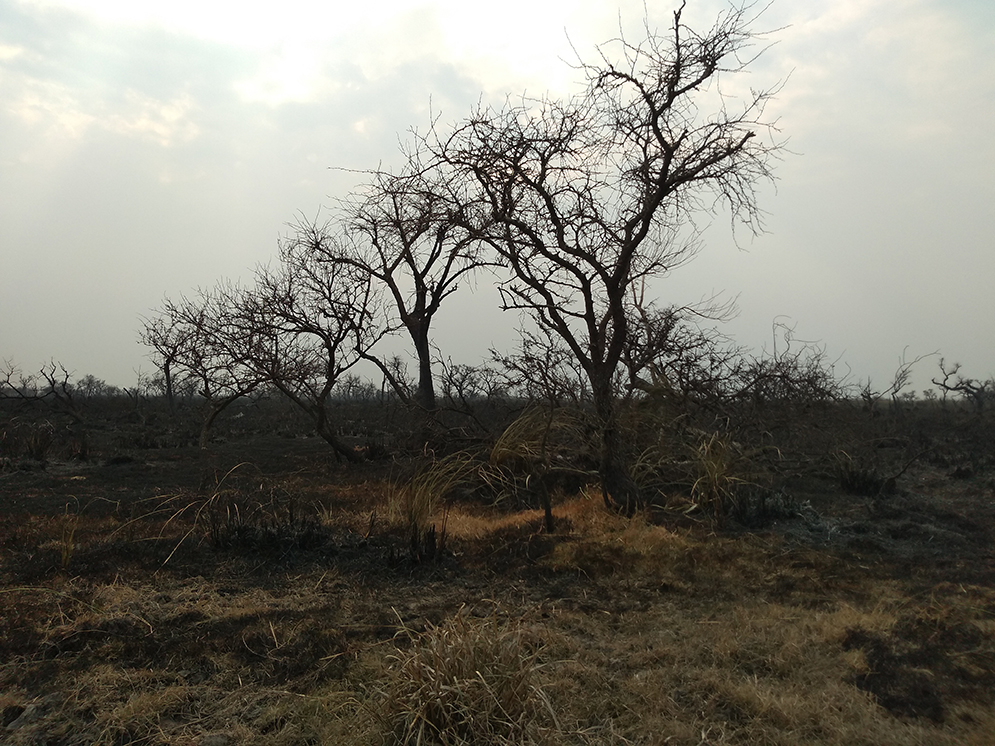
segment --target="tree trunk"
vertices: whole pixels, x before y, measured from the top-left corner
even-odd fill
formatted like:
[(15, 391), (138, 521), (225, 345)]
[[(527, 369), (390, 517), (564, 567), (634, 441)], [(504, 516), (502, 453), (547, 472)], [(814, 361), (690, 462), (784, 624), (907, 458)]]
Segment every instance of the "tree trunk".
[(431, 349), (429, 339), (429, 328), (427, 323), (411, 323), (408, 328), (413, 341), (418, 359), (418, 384), (415, 399), (416, 403), (426, 412), (430, 414), (435, 412), (437, 405), (434, 387), (434, 381), (431, 366)]
[(172, 366), (170, 361), (166, 360), (163, 364), (163, 369), (166, 399), (170, 413), (175, 412), (175, 406), (173, 385), (172, 372)]
[(607, 508), (632, 516), (641, 506), (641, 497), (638, 487), (632, 478), (625, 460), (625, 456), (619, 430), (618, 416), (611, 385), (611, 379), (610, 375), (592, 375), (592, 393), (601, 431), (601, 455), (599, 468), (603, 498)]
[(198, 442), (201, 449), (207, 448), (209, 436), (209, 432), (215, 420), (230, 402), (223, 400), (223, 401), (210, 406), (209, 411), (202, 424)]
[(213, 401), (208, 398), (207, 403), (209, 410), (202, 425), (199, 441), (200, 448), (206, 448), (208, 444), (209, 431), (217, 417), (229, 406), (248, 392), (241, 392), (222, 399)]

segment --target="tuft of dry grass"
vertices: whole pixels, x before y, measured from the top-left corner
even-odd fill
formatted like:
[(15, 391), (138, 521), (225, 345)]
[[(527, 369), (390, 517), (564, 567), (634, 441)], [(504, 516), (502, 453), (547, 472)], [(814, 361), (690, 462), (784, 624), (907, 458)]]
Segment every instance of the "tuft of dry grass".
[(566, 446), (575, 452), (585, 447), (590, 428), (579, 412), (563, 408), (550, 410), (544, 407), (533, 407), (520, 414), (503, 432), (494, 443), (489, 453), (489, 463), (496, 467), (506, 466), (512, 469), (527, 469), (535, 463), (549, 461), (554, 450), (560, 451)]
[(390, 511), (393, 516), (399, 517), (405, 524), (424, 528), (431, 517), (439, 501), (455, 489), (468, 482), (475, 469), (475, 463), (470, 455), (462, 451), (440, 458), (434, 458), (419, 466), (411, 478), (394, 488), (390, 501)]
[(400, 744), (437, 744), (441, 746), (455, 746), (465, 744), (536, 744), (546, 742), (546, 735), (556, 729), (556, 719), (548, 698), (537, 683), (538, 648), (526, 630), (517, 625), (501, 629), (495, 619), (473, 619), (464, 608), (449, 621), (417, 635), (406, 629), (411, 648), (394, 652), (383, 718), (389, 727), (393, 742)]
[(721, 524), (726, 516), (735, 509), (738, 491), (744, 486), (756, 484), (760, 476), (750, 457), (729, 435), (711, 433), (703, 436), (692, 450), (692, 481), (690, 491), (693, 509), (699, 509)]
[(464, 452), (458, 452), (441, 458), (435, 458), (419, 467), (409, 479), (393, 489), (389, 502), (388, 514), (392, 519), (401, 521), (409, 535), (411, 556), (414, 560), (431, 559), (445, 546), (447, 514), (443, 515), (441, 528), (438, 533), (432, 520), (439, 502), (454, 490), (468, 483), (478, 467), (470, 455)]

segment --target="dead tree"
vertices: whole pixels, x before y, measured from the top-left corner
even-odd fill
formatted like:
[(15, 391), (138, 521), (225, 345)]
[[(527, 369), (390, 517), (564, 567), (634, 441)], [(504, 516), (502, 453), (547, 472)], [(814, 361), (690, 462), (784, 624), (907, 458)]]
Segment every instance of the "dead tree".
[(168, 408), (172, 413), (175, 409), (175, 398), (176, 382), (174, 378), (182, 368), (181, 356), (188, 350), (190, 342), (188, 335), (194, 330), (174, 315), (175, 305), (166, 299), (162, 307), (151, 316), (142, 318), (142, 327), (139, 333), (139, 342), (151, 349), (150, 357), (163, 376), (163, 392), (166, 398)]
[(630, 513), (642, 503), (627, 466), (618, 419), (616, 381), (629, 335), (626, 299), (634, 285), (668, 272), (691, 257), (697, 244), (687, 238), (694, 212), (723, 204), (737, 220), (755, 232), (762, 229), (755, 187), (771, 177), (770, 165), (780, 146), (768, 136), (774, 129), (762, 116), (773, 89), (749, 91), (734, 100), (719, 86), (747, 68), (757, 39), (746, 7), (733, 8), (720, 15), (713, 27), (702, 34), (686, 26), (678, 9), (668, 32), (648, 32), (639, 44), (620, 38), (601, 47), (596, 62), (580, 66), (588, 81), (584, 93), (567, 101), (523, 99), (498, 109), (481, 107), (450, 133), (433, 132), (428, 145), (435, 156), (465, 180), (470, 197), (460, 215), (466, 228), (495, 250), (512, 275), (501, 287), (503, 308), (523, 311), (563, 342), (584, 370), (601, 430), (601, 478), (605, 503)]
[(984, 410), (986, 402), (992, 398), (995, 391), (995, 377), (984, 381), (965, 377), (959, 373), (961, 367), (961, 363), (954, 363), (948, 370), (945, 361), (942, 357), (939, 362), (939, 367), (942, 375), (941, 379), (933, 378), (931, 382), (942, 391), (944, 403), (949, 393), (957, 393), (964, 399), (972, 402), (979, 413)]
[(84, 416), (77, 396), (78, 389), (72, 378), (73, 373), (66, 368), (61, 362), (51, 361), (41, 367), (36, 375), (25, 376), (18, 367), (9, 361), (5, 361), (0, 368), (0, 399), (12, 399), (27, 403), (40, 402), (51, 402), (55, 408), (66, 414), (77, 424), (83, 424)]

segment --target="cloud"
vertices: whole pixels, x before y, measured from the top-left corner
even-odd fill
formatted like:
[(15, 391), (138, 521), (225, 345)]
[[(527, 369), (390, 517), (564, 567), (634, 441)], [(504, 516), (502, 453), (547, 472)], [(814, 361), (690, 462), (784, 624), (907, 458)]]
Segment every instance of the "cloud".
[(54, 138), (78, 139), (97, 118), (94, 114), (85, 112), (82, 105), (69, 87), (56, 82), (31, 79), (17, 81), (8, 79), (0, 88), (0, 96), (4, 101), (3, 107), (9, 114), (18, 119), (25, 125)]
[[(148, 139), (165, 147), (190, 140), (197, 136), (199, 129), (190, 116), (194, 106), (189, 96), (180, 96), (167, 101), (152, 99), (130, 90), (124, 92), (124, 105), (112, 107), (103, 101), (81, 101), (68, 86), (51, 81), (25, 80), (20, 86), (10, 85), (0, 87), (0, 94), (5, 98), (4, 109), (25, 126), (36, 131), (36, 139), (60, 145), (62, 150), (72, 141), (79, 141), (93, 128), (131, 137)], [(22, 153), (21, 158), (37, 160), (42, 153), (36, 148), (34, 154)]]
[(25, 50), (22, 46), (4, 44), (0, 44), (0, 62), (11, 60), (23, 54)]
[(126, 91), (125, 98), (127, 105), (123, 111), (113, 114), (102, 120), (103, 124), (109, 131), (129, 136), (136, 136), (150, 139), (165, 147), (181, 142), (189, 141), (198, 135), (199, 129), (190, 116), (195, 107), (189, 95), (180, 96), (167, 101), (160, 101), (143, 96), (134, 91)]
[(311, 100), (317, 95), (321, 76), (321, 59), (316, 50), (299, 47), (281, 47), (265, 54), (259, 65), (259, 69), (254, 76), (234, 82), (234, 88), (242, 100), (250, 103), (259, 102), (274, 106), (290, 102), (305, 102)]
[(192, 140), (201, 130), (195, 118), (199, 108), (189, 88), (192, 78), (177, 78), (175, 70), (168, 71), (168, 41), (159, 34), (108, 34), (107, 30), (67, 16), (63, 10), (33, 15), (29, 12), (13, 13), (0, 35), (14, 38), (14, 44), (0, 37), (0, 100), (1, 124), (11, 137), (18, 130), (22, 150), (13, 157), (34, 162), (52, 162), (62, 157), (92, 132), (104, 132), (151, 141), (165, 148)]
[(991, 34), (974, 26), (969, 17), (948, 3), (913, 0), (899, 4), (877, 0), (849, 1), (791, 7), (801, 9), (784, 19), (790, 25), (771, 57), (784, 72), (791, 72), (790, 82), (780, 96), (780, 109), (790, 112), (793, 132), (835, 126), (852, 133), (855, 125), (863, 136), (892, 142), (916, 143), (944, 134), (953, 135), (963, 124), (963, 111), (991, 114), (987, 104), (995, 90), (995, 61), (989, 53)]

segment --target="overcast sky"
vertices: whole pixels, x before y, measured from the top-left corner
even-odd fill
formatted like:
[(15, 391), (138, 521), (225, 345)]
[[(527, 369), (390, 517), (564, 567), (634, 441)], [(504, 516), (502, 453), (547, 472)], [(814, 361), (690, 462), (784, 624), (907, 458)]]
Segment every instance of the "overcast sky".
[[(507, 94), (568, 94), (579, 81), (569, 63), (618, 33), (619, 24), (639, 36), (643, 2), (592, 0), (506, 0), (502, 5), (459, 1), (303, 0), (250, 4), (204, 0), (0, 0), (0, 357), (31, 371), (51, 359), (119, 385), (133, 385), (136, 369), (153, 370), (137, 340), (140, 317), (162, 301), (224, 278), (247, 278), (255, 265), (273, 258), (277, 241), (299, 211), (311, 216), (353, 187), (358, 177), (347, 171), (397, 163), (397, 141), (410, 127), (425, 127), (433, 111), (445, 122), (458, 121), (478, 100), (500, 103)], [(775, 0), (755, 28), (780, 30), (749, 76), (751, 85), (785, 84), (771, 109), (791, 150), (777, 166), (778, 187), (762, 192), (769, 233), (756, 239), (732, 232), (720, 216), (707, 230), (701, 255), (660, 284), (661, 302), (689, 303), (717, 291), (739, 298), (740, 315), (726, 326), (741, 344), (770, 347), (775, 318), (795, 326), (797, 338), (821, 341), (843, 369), (884, 386), (907, 348), (908, 359), (934, 351), (963, 363), (966, 374), (983, 378), (995, 374), (995, 7), (991, 0)], [(444, 353), (462, 362), (479, 362), (489, 346), (510, 347), (516, 320), (492, 309), (493, 291), (482, 281), (474, 294), (463, 290), (441, 313), (435, 339)], [(724, 4), (715, 0), (689, 0), (686, 19), (707, 26)], [(674, 2), (651, 2), (651, 24), (667, 26)], [(922, 363), (922, 380), (934, 375), (936, 360)]]

